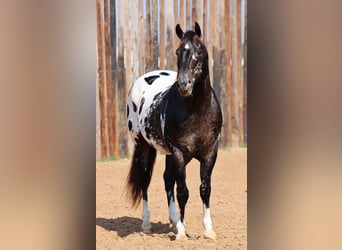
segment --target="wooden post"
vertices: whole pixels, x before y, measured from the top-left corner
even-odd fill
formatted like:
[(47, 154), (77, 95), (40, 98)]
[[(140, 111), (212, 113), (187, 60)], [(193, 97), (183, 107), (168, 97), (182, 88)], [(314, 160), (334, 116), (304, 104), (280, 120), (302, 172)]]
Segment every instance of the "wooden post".
[(243, 110), (242, 106), (243, 100), (243, 96), (241, 76), (242, 71), (241, 68), (241, 6), (241, 0), (232, 0), (232, 54), (233, 64), (232, 68), (233, 72), (232, 79), (233, 77), (233, 86), (232, 97), (233, 101), (232, 114), (232, 120), (231, 120), (233, 128), (232, 131), (232, 146), (236, 147), (242, 144), (243, 140)]
[(126, 81), (125, 77), (124, 60), (124, 28), (126, 25), (124, 7), (125, 1), (120, 1), (118, 4), (118, 12), (119, 16), (118, 21), (118, 51), (117, 68), (115, 72), (117, 76), (116, 87), (117, 85), (117, 102), (116, 102), (118, 114), (117, 113), (118, 119), (118, 146), (119, 156), (127, 156), (128, 154), (127, 135), (128, 133), (126, 115), (126, 105), (127, 101), (126, 97), (127, 95), (125, 83)]
[(178, 37), (176, 37), (175, 32), (175, 28), (172, 21), (174, 13), (173, 12), (173, 2), (171, 1), (166, 1), (167, 6), (166, 7), (167, 12), (166, 15), (167, 20), (166, 37), (166, 49), (165, 47), (166, 53), (166, 64), (167, 69), (172, 70), (177, 70), (176, 60), (175, 49), (178, 43)]
[(244, 11), (244, 36), (244, 69), (243, 88), (243, 117), (244, 137), (244, 143), (247, 144), (247, 0), (244, 1), (245, 6)]
[[(106, 76), (107, 102), (107, 117), (108, 117), (107, 121), (109, 141), (109, 152), (110, 156), (117, 156), (118, 154), (116, 135), (117, 130), (116, 125), (116, 106), (112, 104), (115, 99), (115, 86), (112, 85), (111, 72), (111, 61), (110, 63), (111, 56), (110, 41), (111, 43), (110, 34), (110, 20), (109, 11), (112, 11), (112, 9), (109, 10), (108, 1), (104, 0), (104, 10), (105, 32), (105, 54)], [(115, 9), (114, 14), (115, 16)], [(114, 43), (115, 45), (115, 40)]]
[(193, 26), (195, 22), (199, 23), (199, 24), (202, 29), (202, 24), (200, 16), (200, 4), (199, 0), (192, 0), (192, 23), (191, 25)]
[(184, 1), (186, 4), (185, 8), (186, 16), (185, 22), (184, 31), (193, 29), (193, 24), (191, 24), (191, 19), (192, 9), (190, 7), (190, 0), (186, 0), (186, 1), (184, 0)]
[(133, 63), (132, 68), (133, 66), (132, 72), (133, 70), (133, 79), (136, 80), (139, 74), (139, 67), (141, 63), (139, 63), (140, 57), (139, 58), (140, 54), (138, 52), (140, 48), (138, 46), (138, 22), (139, 18), (138, 5), (139, 1), (133, 1), (132, 18), (132, 27), (134, 27), (132, 31), (132, 45), (133, 47), (132, 52), (132, 56), (133, 60), (132, 61)]
[(180, 18), (179, 23), (184, 32), (185, 32), (186, 28), (185, 10), (185, 0), (181, 0), (180, 3)]
[[(137, 14), (138, 18), (138, 26), (136, 27), (137, 31), (137, 38), (136, 36), (137, 48), (139, 67), (139, 71), (138, 75), (136, 75), (135, 79), (136, 79), (141, 75), (145, 73), (145, 64), (144, 66), (145, 59), (145, 55), (150, 55), (150, 53), (145, 52), (145, 35), (144, 20), (145, 22), (143, 15), (143, 1), (135, 1), (139, 3), (138, 4)], [(146, 0), (146, 4), (149, 5), (150, 0)]]
[(218, 23), (217, 3), (216, 1), (210, 1), (210, 21), (208, 26), (207, 27), (208, 31), (207, 29), (208, 34), (210, 34), (210, 40), (209, 38), (206, 45), (209, 53), (209, 65), (210, 79), (212, 86), (214, 82), (213, 71), (213, 63), (214, 59), (213, 50), (214, 46), (218, 44), (218, 39), (221, 37), (218, 35), (218, 29), (217, 31)]
[(159, 53), (159, 68), (161, 69), (165, 69), (165, 17), (164, 13), (165, 9), (165, 0), (160, 0), (160, 34)]
[(152, 49), (152, 61), (151, 70), (155, 70), (159, 69), (158, 64), (159, 51), (158, 36), (158, 23), (159, 19), (158, 12), (158, 0), (152, 0), (151, 23), (151, 29)]
[(106, 119), (107, 119), (107, 111), (106, 100), (107, 94), (106, 95), (105, 75), (104, 60), (103, 53), (104, 55), (103, 40), (103, 32), (102, 11), (101, 0), (96, 0), (97, 16), (97, 43), (98, 65), (99, 97), (99, 101), (100, 123), (100, 150), (101, 158), (107, 158), (109, 155), (108, 145), (109, 141), (108, 136), (108, 131)]
[(177, 0), (173, 1), (174, 3), (173, 7), (174, 21), (174, 26), (178, 24), (180, 24), (180, 18), (178, 17), (179, 13), (179, 10), (178, 1)]
[(101, 134), (100, 117), (100, 111), (99, 92), (99, 64), (98, 53), (97, 55), (97, 69), (96, 88), (96, 160), (100, 159), (101, 157)]
[[(133, 56), (132, 53), (133, 49), (132, 42), (132, 36), (133, 32), (132, 31), (133, 27), (132, 25), (133, 19), (131, 7), (129, 2), (128, 0), (125, 4), (125, 17), (129, 19), (125, 22), (128, 24), (123, 27), (125, 27), (124, 32), (125, 30), (125, 72), (126, 76), (125, 77), (126, 97), (127, 97), (130, 86), (132, 85), (134, 80), (133, 77), (133, 69), (132, 60)], [(127, 139), (128, 155), (132, 155), (133, 153), (133, 143), (130, 139), (129, 133), (127, 130)], [(125, 118), (126, 123), (127, 122), (127, 118)]]
[[(152, 45), (152, 41), (151, 22), (151, 7), (150, 0), (147, 0), (146, 3), (146, 22), (145, 39), (145, 72), (148, 72), (152, 70), (153, 68)], [(143, 39), (143, 37), (142, 37), (139, 39)]]
[(207, 45), (207, 34), (208, 32), (207, 27), (207, 23), (208, 7), (208, 0), (204, 0), (203, 3), (203, 23), (202, 30), (203, 36), (202, 40), (205, 45)]
[(232, 93), (232, 40), (231, 27), (230, 0), (225, 0), (225, 13), (226, 41), (227, 52), (226, 77), (226, 97), (227, 95), (226, 105), (227, 117), (224, 128), (226, 130), (227, 138), (227, 146), (232, 146), (232, 106), (233, 102)]
[(238, 48), (237, 61), (237, 71), (238, 77), (237, 75), (238, 81), (238, 130), (239, 146), (242, 146), (244, 140), (243, 115), (243, 71), (241, 63), (242, 61), (242, 32), (241, 22), (242, 18), (241, 13), (241, 0), (238, 0), (237, 3), (237, 44)]
[(227, 58), (228, 51), (227, 44), (228, 46), (227, 38), (227, 34), (225, 22), (225, 7), (226, 7), (224, 2), (219, 2), (216, 6), (217, 23), (212, 25), (211, 24), (214, 34), (220, 34), (220, 36), (216, 36), (216, 41), (214, 41), (213, 52), (214, 65), (213, 70), (213, 75), (214, 83), (213, 81), (214, 89), (216, 94), (219, 99), (222, 111), (223, 119), (223, 128), (221, 129), (220, 146), (228, 146), (228, 140), (227, 127), (228, 125), (226, 104), (227, 102), (227, 94), (226, 87), (227, 73), (226, 66), (228, 61)]

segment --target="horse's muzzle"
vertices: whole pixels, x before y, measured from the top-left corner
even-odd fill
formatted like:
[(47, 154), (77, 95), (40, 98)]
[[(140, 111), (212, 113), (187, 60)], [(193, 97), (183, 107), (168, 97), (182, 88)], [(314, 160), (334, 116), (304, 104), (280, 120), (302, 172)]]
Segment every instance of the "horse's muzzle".
[(192, 81), (188, 80), (190, 81), (183, 82), (177, 81), (177, 84), (179, 92), (182, 96), (186, 97), (191, 95), (192, 93), (193, 88), (193, 84)]

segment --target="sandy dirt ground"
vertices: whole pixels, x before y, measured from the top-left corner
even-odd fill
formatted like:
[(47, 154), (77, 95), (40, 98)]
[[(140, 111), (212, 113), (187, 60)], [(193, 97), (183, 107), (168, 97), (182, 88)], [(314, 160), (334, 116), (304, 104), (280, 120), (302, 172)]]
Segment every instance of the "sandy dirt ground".
[(126, 179), (131, 161), (126, 159), (109, 162), (96, 162), (96, 239), (97, 249), (197, 249), (247, 249), (247, 148), (239, 148), (238, 149), (220, 150), (212, 177), (211, 206), (211, 213), (214, 229), (217, 234), (217, 241), (204, 239), (202, 221), (202, 204), (199, 192), (200, 179), (199, 174), (199, 163), (195, 159), (187, 165), (187, 184), (190, 196), (185, 211), (186, 232), (189, 236), (187, 240), (175, 240), (176, 232), (169, 222), (166, 195), (164, 191), (163, 175), (165, 155), (158, 155), (157, 157), (149, 190), (149, 206), (151, 213), (152, 234), (145, 234), (140, 231), (142, 204), (136, 210), (132, 209), (130, 203), (125, 194)]

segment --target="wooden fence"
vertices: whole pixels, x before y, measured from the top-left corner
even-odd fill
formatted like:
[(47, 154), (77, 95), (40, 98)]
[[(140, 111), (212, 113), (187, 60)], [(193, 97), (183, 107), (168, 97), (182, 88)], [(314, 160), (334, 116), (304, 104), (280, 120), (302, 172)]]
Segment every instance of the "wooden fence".
[(126, 111), (126, 103), (128, 90), (136, 78), (145, 72), (157, 69), (164, 69), (177, 70), (175, 51), (179, 44), (174, 29), (178, 22), (184, 30), (193, 29), (195, 20), (201, 25), (203, 35), (202, 39), (206, 45), (209, 53), (211, 82), (221, 104), (224, 118), (220, 141), (220, 145), (233, 147), (240, 146), (246, 142), (247, 129), (246, 124), (246, 78), (244, 73), (247, 69), (241, 65), (243, 53), (245, 63), (248, 50), (242, 48), (242, 44), (246, 45), (246, 32), (244, 44), (241, 33), (245, 31), (246, 24), (241, 28), (242, 18), (246, 21), (245, 14), (241, 14), (241, 0), (128, 0), (96, 0), (98, 37), (97, 41), (98, 69), (96, 101), (96, 158), (121, 157), (131, 155), (132, 147), (127, 128)]

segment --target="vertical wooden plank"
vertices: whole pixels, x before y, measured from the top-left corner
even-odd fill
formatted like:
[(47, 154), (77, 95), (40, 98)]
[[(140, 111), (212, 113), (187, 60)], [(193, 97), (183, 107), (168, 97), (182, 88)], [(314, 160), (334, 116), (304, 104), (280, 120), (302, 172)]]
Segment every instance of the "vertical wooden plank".
[(217, 24), (213, 24), (213, 33), (220, 34), (214, 42), (213, 45), (213, 50), (214, 68), (213, 66), (214, 89), (216, 94), (219, 99), (222, 111), (223, 117), (223, 127), (221, 131), (220, 146), (227, 146), (228, 137), (227, 130), (228, 123), (227, 116), (227, 111), (226, 107), (227, 99), (226, 85), (226, 81), (227, 49), (227, 40), (225, 22), (225, 5), (224, 1), (217, 1), (216, 10), (215, 10), (217, 17)]
[(151, 18), (151, 7), (150, 0), (147, 0), (146, 3), (146, 20), (145, 22), (146, 26), (145, 35), (145, 39), (142, 37), (140, 38), (145, 40), (145, 72), (148, 72), (152, 70), (153, 68), (152, 63), (153, 65), (152, 48), (152, 43)]
[(241, 68), (241, 54), (240, 56), (241, 49), (239, 44), (239, 40), (241, 40), (241, 33), (239, 33), (239, 23), (242, 24), (238, 20), (240, 15), (239, 14), (239, 0), (232, 0), (232, 59), (232, 98), (233, 102), (232, 111), (232, 146), (235, 147), (239, 146), (240, 142), (240, 116), (239, 118), (240, 112), (240, 100), (239, 102), (240, 94), (240, 84), (241, 76), (240, 78)]
[(200, 16), (201, 9), (200, 8), (200, 0), (192, 0), (192, 24), (193, 26), (195, 22), (199, 23), (199, 24), (202, 29), (202, 24)]
[(232, 94), (232, 46), (231, 25), (231, 17), (230, 10), (231, 6), (230, 4), (230, 0), (225, 0), (225, 16), (226, 38), (227, 54), (226, 75), (226, 88), (225, 86), (227, 99), (226, 101), (227, 119), (224, 128), (226, 130), (227, 138), (227, 145), (231, 147), (232, 145), (232, 99), (233, 101)]
[(103, 40), (103, 29), (102, 4), (102, 0), (96, 0), (97, 18), (97, 43), (98, 65), (98, 69), (99, 95), (100, 129), (100, 153), (102, 158), (106, 158), (109, 156), (108, 145), (108, 130), (106, 120), (107, 115), (106, 110), (106, 96), (105, 73), (104, 55)]
[(208, 34), (207, 27), (207, 23), (208, 7), (207, 9), (208, 4), (208, 0), (203, 0), (203, 22), (202, 29), (203, 37), (202, 39), (205, 45), (207, 45), (207, 32)]
[(133, 61), (133, 79), (136, 80), (139, 74), (139, 67), (141, 63), (139, 63), (140, 57), (139, 49), (140, 49), (138, 41), (139, 21), (139, 13), (140, 15), (142, 14), (138, 12), (139, 6), (139, 1), (133, 1), (132, 18), (132, 25), (133, 29), (132, 32), (133, 38), (132, 36), (133, 42), (133, 49), (132, 53)]
[(217, 2), (217, 0), (214, 0), (210, 1), (210, 16), (209, 25), (207, 26), (208, 30), (208, 34), (210, 34), (210, 39), (208, 39), (207, 46), (206, 44), (209, 55), (209, 64), (210, 80), (212, 85), (214, 84), (213, 69), (214, 64), (213, 53), (213, 49), (216, 44), (216, 48), (217, 46), (219, 37), (221, 36), (216, 35), (218, 34), (217, 26), (218, 28)]
[(158, 64), (159, 51), (158, 36), (158, 24), (159, 20), (158, 11), (158, 0), (152, 0), (151, 22), (151, 35), (152, 41), (152, 64), (151, 66), (152, 70), (156, 70), (159, 69)]
[[(174, 2), (173, 9), (174, 19), (173, 17), (174, 21), (174, 27), (176, 24), (180, 24), (179, 12), (179, 8), (178, 1), (176, 0), (174, 1), (172, 2)], [(168, 2), (170, 1), (165, 1)], [(167, 4), (166, 7), (168, 6)], [(167, 11), (167, 8), (166, 9)]]
[[(107, 88), (107, 106), (110, 105), (107, 110), (107, 119), (109, 134), (109, 141), (109, 150), (110, 152), (108, 157), (113, 156), (113, 152), (114, 148), (113, 147), (116, 142), (114, 138), (114, 126), (113, 121), (114, 111), (112, 108), (115, 104), (115, 95), (114, 97), (116, 87), (115, 80), (115, 76), (114, 71), (117, 63), (116, 58), (117, 58), (116, 53), (116, 48), (115, 50), (116, 44), (116, 15), (115, 4), (112, 4), (110, 0), (102, 0), (108, 5), (109, 11), (109, 30), (110, 56), (106, 55), (106, 59), (110, 60), (110, 73), (107, 69), (106, 73), (107, 77), (111, 77), (106, 80), (110, 82)], [(108, 11), (104, 11), (107, 13), (108, 15)]]
[(241, 0), (237, 0), (237, 42), (238, 50), (237, 59), (238, 87), (238, 130), (239, 146), (242, 146), (243, 142), (244, 135), (243, 134), (243, 74), (241, 62), (242, 60), (242, 35), (241, 30), (242, 32), (241, 19), (242, 15), (241, 14)]
[[(127, 1), (125, 4), (125, 11), (126, 23), (129, 25), (125, 25), (125, 30), (124, 28), (125, 36), (125, 79), (126, 97), (127, 99), (128, 92), (130, 87), (133, 82), (133, 78), (132, 55), (133, 46), (132, 45), (132, 28), (133, 30), (132, 21), (133, 19), (131, 7), (131, 1)], [(133, 153), (133, 144), (129, 137), (129, 133), (127, 130), (127, 134), (126, 136), (128, 139), (127, 138), (128, 155), (132, 155)], [(126, 123), (127, 122), (127, 118), (125, 118)]]
[(243, 88), (243, 95), (244, 93), (243, 102), (243, 117), (244, 137), (244, 144), (247, 144), (247, 0), (244, 0), (244, 45), (244, 69)]
[[(139, 56), (138, 60), (139, 66), (139, 74), (135, 77), (137, 78), (141, 75), (145, 73), (145, 55), (150, 55), (150, 53), (145, 53), (145, 40), (146, 42), (145, 34), (146, 30), (145, 29), (145, 22), (143, 14), (144, 2), (145, 1), (136, 1), (138, 2), (138, 6), (137, 13), (138, 17), (137, 36), (137, 47), (138, 51), (137, 52)], [(150, 1), (151, 0), (146, 0), (146, 5), (148, 6)]]
[(126, 82), (125, 81), (126, 92), (128, 93), (129, 88), (132, 82), (132, 68), (133, 68), (131, 64), (132, 60), (132, 39), (131, 33), (132, 35), (132, 19), (133, 19), (131, 10), (130, 5), (130, 1), (127, 1), (124, 6), (124, 11), (127, 25), (124, 26), (125, 46), (125, 74), (126, 74), (125, 78)]
[(184, 27), (184, 31), (188, 30), (192, 30), (193, 28), (193, 24), (191, 22), (191, 15), (192, 11), (190, 4), (190, 0), (186, 0), (185, 2), (186, 2), (185, 10), (186, 14), (186, 23)]
[(128, 132), (126, 118), (126, 102), (127, 104), (126, 96), (127, 96), (125, 83), (126, 81), (125, 77), (124, 60), (124, 43), (125, 39), (124, 34), (124, 27), (126, 26), (125, 13), (124, 11), (125, 7), (125, 1), (119, 1), (118, 4), (118, 12), (117, 12), (119, 16), (118, 21), (118, 54), (116, 76), (117, 74), (117, 107), (118, 115), (117, 113), (118, 119), (118, 152), (120, 157), (127, 156), (128, 154), (128, 147), (127, 142), (128, 138), (127, 136)]
[(159, 64), (160, 69), (165, 69), (165, 13), (164, 15), (165, 7), (165, 0), (160, 0), (160, 37), (159, 50), (160, 62), (160, 66)]
[(101, 134), (100, 117), (100, 112), (99, 93), (99, 63), (98, 54), (97, 56), (97, 69), (96, 88), (96, 160), (100, 159), (101, 157)]
[(181, 27), (183, 30), (184, 31), (186, 30), (186, 26), (185, 11), (185, 0), (181, 0), (180, 3), (180, 18), (179, 23)]
[[(106, 78), (107, 100), (107, 122), (108, 128), (109, 146), (109, 150), (110, 156), (118, 156), (117, 140), (116, 113), (116, 106), (112, 104), (115, 100), (115, 85), (113, 86), (111, 75), (111, 63), (110, 61), (111, 57), (110, 40), (111, 42), (110, 35), (110, 19), (109, 12), (112, 12), (112, 9), (109, 9), (109, 4), (107, 0), (104, 0), (104, 8), (105, 38), (105, 56)], [(115, 45), (115, 40), (114, 43)]]
[(232, 103), (231, 112), (232, 140), (232, 147), (237, 147), (238, 145), (238, 112), (237, 95), (238, 97), (237, 88), (238, 83), (237, 72), (237, 22), (236, 18), (237, 6), (237, 0), (232, 0), (232, 7), (231, 5), (232, 10), (231, 14), (232, 14), (231, 20), (232, 36), (232, 91), (231, 95)]
[(171, 1), (166, 1), (166, 11), (167, 9), (166, 16), (167, 20), (166, 21), (167, 25), (166, 32), (166, 54), (165, 52), (166, 60), (166, 65), (167, 69), (172, 70), (177, 70), (177, 67), (175, 63), (175, 44), (178, 44), (178, 39), (175, 34), (173, 22), (172, 21), (174, 13), (173, 12), (173, 2)]

